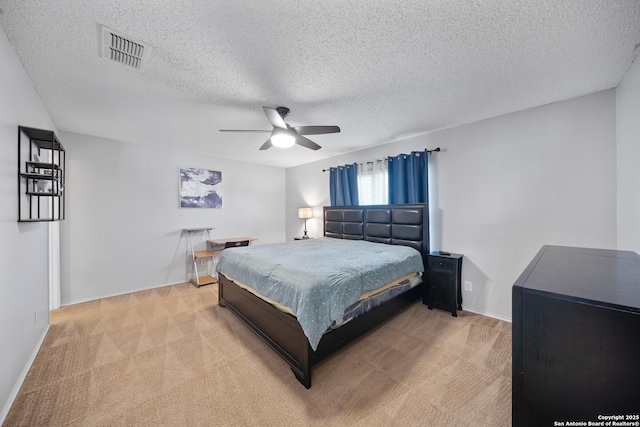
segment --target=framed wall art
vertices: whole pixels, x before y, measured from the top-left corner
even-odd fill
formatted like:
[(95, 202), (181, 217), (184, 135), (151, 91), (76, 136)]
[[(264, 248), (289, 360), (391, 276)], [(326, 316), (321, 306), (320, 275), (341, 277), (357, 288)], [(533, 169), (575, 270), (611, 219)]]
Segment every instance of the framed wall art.
[(222, 172), (204, 169), (192, 168), (180, 168), (180, 182), (179, 186), (180, 208), (222, 208)]

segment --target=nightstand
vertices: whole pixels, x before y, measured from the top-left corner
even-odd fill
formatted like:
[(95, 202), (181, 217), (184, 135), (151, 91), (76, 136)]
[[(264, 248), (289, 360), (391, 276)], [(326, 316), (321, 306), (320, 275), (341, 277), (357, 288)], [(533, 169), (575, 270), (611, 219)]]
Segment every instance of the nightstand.
[(457, 310), (462, 310), (461, 279), (462, 260), (463, 254), (432, 252), (427, 256), (428, 276), (428, 285), (425, 290), (426, 294), (423, 299), (430, 310), (434, 307), (450, 311), (453, 316), (457, 317)]
[(308, 238), (298, 237), (294, 237), (294, 240), (311, 240), (314, 239), (310, 237)]

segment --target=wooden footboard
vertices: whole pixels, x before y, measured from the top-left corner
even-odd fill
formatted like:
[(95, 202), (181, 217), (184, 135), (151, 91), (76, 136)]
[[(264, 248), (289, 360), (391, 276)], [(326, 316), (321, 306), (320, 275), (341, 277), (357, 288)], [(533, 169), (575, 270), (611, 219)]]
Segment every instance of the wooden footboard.
[(228, 308), (246, 324), (288, 363), (299, 382), (307, 388), (311, 387), (311, 366), (382, 323), (416, 301), (422, 293), (423, 283), (417, 286), (334, 330), (327, 333), (323, 336), (316, 351), (312, 351), (307, 338), (297, 320), (294, 316), (284, 313), (251, 293), (241, 288), (221, 274), (219, 280), (219, 305)]
[(312, 351), (307, 338), (296, 318), (279, 310), (247, 291), (238, 286), (223, 275), (219, 275), (219, 304), (228, 308), (246, 324), (287, 362), (300, 382), (308, 388), (311, 386), (310, 375), (310, 355)]

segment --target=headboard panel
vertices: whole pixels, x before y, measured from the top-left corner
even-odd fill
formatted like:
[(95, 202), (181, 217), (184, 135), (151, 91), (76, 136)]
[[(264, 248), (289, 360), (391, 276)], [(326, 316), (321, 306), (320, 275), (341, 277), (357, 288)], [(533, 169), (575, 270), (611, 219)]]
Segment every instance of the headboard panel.
[(395, 245), (403, 245), (413, 247), (422, 253), (425, 260), (429, 250), (428, 204), (402, 204), (400, 205), (344, 206), (324, 207), (324, 235), (328, 237), (346, 239), (364, 240)]

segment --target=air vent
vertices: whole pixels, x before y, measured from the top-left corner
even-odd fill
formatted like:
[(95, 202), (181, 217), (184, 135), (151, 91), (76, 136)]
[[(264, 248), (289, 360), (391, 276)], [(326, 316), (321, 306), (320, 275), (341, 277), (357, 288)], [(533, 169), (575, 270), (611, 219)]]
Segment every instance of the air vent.
[(151, 51), (151, 47), (115, 31), (103, 26), (102, 28), (101, 47), (102, 57), (133, 67), (137, 69), (143, 68)]

